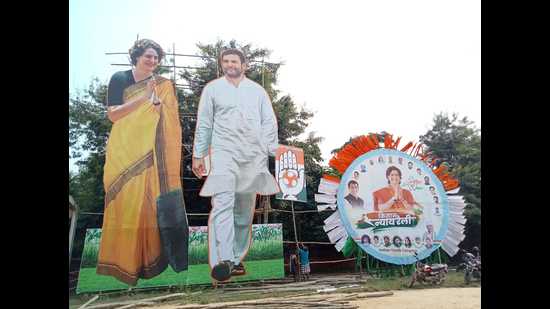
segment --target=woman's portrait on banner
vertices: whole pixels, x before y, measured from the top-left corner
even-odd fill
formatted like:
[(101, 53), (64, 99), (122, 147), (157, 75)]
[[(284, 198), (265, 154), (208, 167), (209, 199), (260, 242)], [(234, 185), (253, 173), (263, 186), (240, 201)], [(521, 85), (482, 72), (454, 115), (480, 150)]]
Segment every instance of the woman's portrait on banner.
[[(447, 207), (447, 199), (441, 183), (433, 172), (422, 162), (406, 154), (393, 150), (380, 149), (372, 151), (354, 161), (343, 175), (337, 197), (340, 215), (345, 228), (361, 248), (375, 257), (386, 261), (402, 263), (408, 263), (414, 259), (411, 248), (417, 248), (420, 254), (433, 251), (439, 247), (441, 241), (438, 237), (446, 228), (445, 221), (448, 216)], [(368, 177), (359, 172), (363, 165), (368, 165), (371, 161), (383, 163), (369, 166)], [(365, 235), (369, 237), (369, 243), (367, 244)]]

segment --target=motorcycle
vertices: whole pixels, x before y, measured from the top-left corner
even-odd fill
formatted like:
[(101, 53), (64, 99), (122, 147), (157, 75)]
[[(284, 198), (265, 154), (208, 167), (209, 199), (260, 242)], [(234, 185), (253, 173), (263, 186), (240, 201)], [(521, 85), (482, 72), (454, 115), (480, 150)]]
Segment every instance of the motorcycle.
[(481, 279), (481, 259), (479, 255), (475, 256), (473, 254), (463, 250), (463, 254), (462, 258), (464, 263), (461, 263), (457, 269), (457, 271), (464, 269), (465, 273), (464, 274), (464, 280), (467, 285), (474, 279), (480, 281)]
[(414, 255), (417, 260), (415, 264), (415, 270), (411, 277), (411, 281), (409, 285), (409, 289), (413, 286), (415, 282), (425, 283), (429, 283), (433, 284), (438, 285), (444, 282), (446, 278), (448, 272), (448, 268), (447, 264), (433, 264), (431, 265), (422, 263), (418, 258), (418, 255), (415, 253)]

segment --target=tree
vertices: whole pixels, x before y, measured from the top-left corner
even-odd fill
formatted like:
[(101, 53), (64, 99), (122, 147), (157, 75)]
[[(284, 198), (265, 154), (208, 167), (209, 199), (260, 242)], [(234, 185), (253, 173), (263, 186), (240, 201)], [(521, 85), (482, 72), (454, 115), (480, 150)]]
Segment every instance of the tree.
[(467, 203), (465, 211), (465, 215), (467, 219), (466, 230), (466, 237), (462, 244), (463, 247), (469, 248), (473, 246), (479, 246), (481, 238), (481, 139), (480, 130), (474, 126), (473, 122), (464, 117), (459, 119), (457, 114), (453, 113), (450, 117), (447, 113), (439, 113), (434, 116), (432, 128), (425, 134), (420, 137), (420, 141), (428, 147), (428, 151), (432, 151), (435, 156), (441, 158), (441, 161), (449, 163), (449, 172), (460, 181), (461, 187), (460, 194), (463, 195)]
[[(84, 91), (71, 96), (69, 102), (69, 150), (71, 158), (79, 159), (76, 163), (79, 168), (77, 172), (70, 174), (69, 191), (79, 206), (81, 212), (102, 213), (104, 196), (103, 181), (103, 168), (105, 160), (105, 146), (112, 124), (107, 118), (104, 104), (106, 95), (107, 87), (96, 78), (92, 80), (88, 88)], [(101, 227), (102, 216), (96, 215), (79, 215), (74, 243), (73, 256), (78, 258), (82, 249), (86, 228)]]

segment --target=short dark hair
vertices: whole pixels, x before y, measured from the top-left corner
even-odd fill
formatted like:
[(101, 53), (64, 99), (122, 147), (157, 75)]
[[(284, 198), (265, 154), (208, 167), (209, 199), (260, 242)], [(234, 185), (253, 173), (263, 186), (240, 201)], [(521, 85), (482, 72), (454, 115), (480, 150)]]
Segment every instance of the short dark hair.
[(221, 63), (224, 56), (232, 54), (236, 55), (240, 58), (241, 64), (245, 64), (247, 62), (244, 54), (241, 50), (234, 48), (230, 48), (222, 51), (219, 58), (220, 63)]
[(359, 186), (358, 182), (354, 180), (352, 180), (348, 182), (348, 188), (350, 188), (351, 184), (355, 183), (358, 187)]
[(148, 48), (152, 48), (156, 51), (158, 55), (158, 60), (160, 64), (165, 55), (164, 51), (160, 45), (152, 40), (148, 39), (142, 39), (136, 41), (133, 46), (129, 50), (130, 59), (132, 65), (137, 65), (137, 58), (143, 55)]

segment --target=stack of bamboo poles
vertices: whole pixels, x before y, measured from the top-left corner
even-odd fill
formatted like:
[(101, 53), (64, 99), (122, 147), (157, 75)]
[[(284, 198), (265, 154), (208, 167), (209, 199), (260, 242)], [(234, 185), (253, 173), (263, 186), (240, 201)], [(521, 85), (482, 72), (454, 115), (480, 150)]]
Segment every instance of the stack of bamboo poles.
[(283, 307), (286, 309), (313, 308), (351, 309), (360, 308), (356, 305), (350, 304), (351, 301), (363, 298), (374, 297), (380, 297), (393, 295), (393, 292), (376, 292), (372, 293), (361, 293), (345, 294), (323, 295), (301, 296), (297, 297), (269, 298), (258, 300), (253, 300), (234, 302), (214, 303), (201, 305), (197, 304), (182, 305), (174, 307), (174, 309), (195, 309), (244, 308), (279, 309)]
[(266, 284), (255, 286), (222, 287), (222, 290), (228, 295), (251, 293), (258, 293), (265, 294), (279, 292), (312, 291), (319, 292), (335, 290), (341, 288), (350, 288), (359, 287), (359, 284), (367, 282), (363, 279), (359, 279), (355, 276), (335, 276), (333, 277), (324, 277), (313, 280), (303, 282), (280, 284)]
[(110, 309), (114, 308), (119, 309), (126, 309), (144, 307), (142, 306), (158, 305), (158, 302), (162, 301), (171, 300), (178, 298), (181, 298), (187, 294), (184, 293), (174, 293), (174, 294), (144, 299), (129, 301), (109, 303), (96, 305), (92, 306), (87, 306), (97, 299), (100, 296), (96, 296), (78, 308), (79, 309)]
[[(354, 300), (369, 297), (377, 297), (393, 295), (393, 292), (370, 292), (359, 285), (367, 281), (354, 275), (323, 276), (311, 281), (274, 284), (276, 281), (255, 283), (234, 283), (222, 285), (218, 290), (220, 299), (228, 302), (204, 304), (194, 304), (180, 305), (174, 304), (174, 309), (197, 309), (228, 308), (275, 308), (280, 309), (283, 305), (285, 309), (306, 308), (338, 308), (343, 309), (356, 308), (358, 307), (349, 303)], [(97, 295), (78, 309), (120, 309), (141, 308), (153, 306), (158, 306), (161, 302), (170, 300), (185, 299), (193, 294), (178, 293), (167, 295), (137, 300), (99, 304), (91, 306), (89, 305), (98, 299)], [(263, 298), (269, 296), (268, 294), (287, 293), (301, 292), (291, 296)], [(257, 299), (236, 302), (231, 300), (238, 296), (246, 296)]]
[[(234, 308), (243, 308), (280, 309), (283, 305), (285, 309), (316, 308), (349, 309), (355, 309), (360, 307), (349, 303), (352, 301), (364, 298), (380, 297), (393, 295), (393, 292), (375, 292), (371, 293), (333, 294), (301, 296), (293, 296), (281, 298), (269, 298), (254, 300), (201, 304), (174, 305), (171, 309), (205, 309)], [(79, 308), (94, 309), (104, 309), (111, 308), (120, 309), (141, 308), (153, 306), (159, 306), (158, 302), (172, 298), (180, 298), (182, 293), (178, 293), (160, 297), (138, 300), (140, 301), (129, 301), (98, 305), (86, 307), (91, 301)]]

